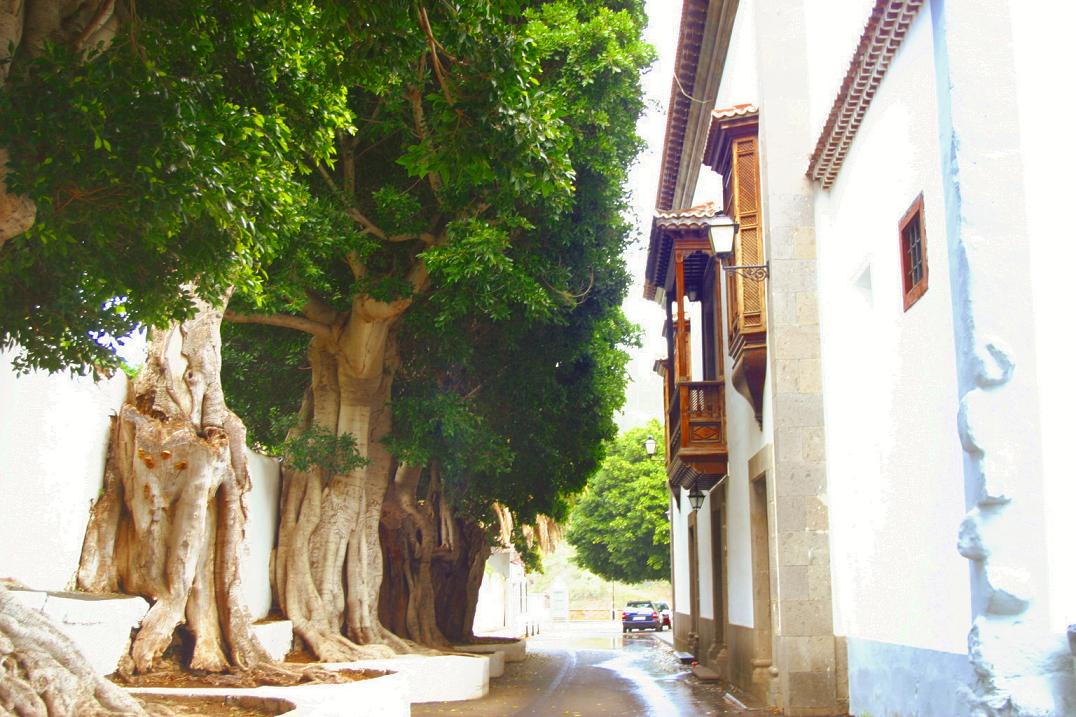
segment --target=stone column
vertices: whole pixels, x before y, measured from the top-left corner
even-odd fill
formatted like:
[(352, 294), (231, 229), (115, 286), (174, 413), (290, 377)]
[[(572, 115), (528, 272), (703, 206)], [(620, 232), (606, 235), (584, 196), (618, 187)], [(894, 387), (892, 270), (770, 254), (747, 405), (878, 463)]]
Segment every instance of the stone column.
[(847, 707), (847, 675), (838, 675), (838, 645), (834, 636), (821, 371), (812, 186), (805, 173), (813, 142), (808, 125), (808, 86), (804, 0), (757, 0), (756, 5), (764, 238), (770, 269), (768, 284), (769, 328), (769, 383), (772, 391), (773, 465), (767, 475), (771, 540), (771, 594), (773, 598), (773, 655), (771, 695), (788, 716), (845, 714)]

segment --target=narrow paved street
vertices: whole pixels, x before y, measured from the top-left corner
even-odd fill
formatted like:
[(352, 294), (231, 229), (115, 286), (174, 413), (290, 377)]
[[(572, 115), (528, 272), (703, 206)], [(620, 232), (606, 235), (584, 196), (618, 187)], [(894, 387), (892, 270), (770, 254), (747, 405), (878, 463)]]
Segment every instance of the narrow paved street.
[(689, 668), (678, 663), (669, 647), (656, 634), (644, 632), (621, 635), (619, 623), (574, 623), (556, 625), (528, 641), (528, 658), (524, 663), (507, 664), (504, 676), (491, 680), (489, 695), (481, 700), (465, 702), (414, 705), (411, 713), (416, 717), (452, 716), (483, 717), (692, 717), (707, 715), (740, 715), (765, 714), (760, 710), (741, 710), (723, 699), (723, 692), (717, 685), (700, 683), (691, 673)]

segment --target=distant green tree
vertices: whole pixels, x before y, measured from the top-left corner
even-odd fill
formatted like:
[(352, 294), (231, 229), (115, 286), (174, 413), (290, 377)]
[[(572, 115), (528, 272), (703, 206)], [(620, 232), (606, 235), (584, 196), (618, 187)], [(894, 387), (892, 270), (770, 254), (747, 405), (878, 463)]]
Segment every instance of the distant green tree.
[[(591, 480), (572, 512), (566, 536), (568, 541), (577, 550), (576, 560), (581, 566), (606, 579), (629, 583), (668, 578), (670, 573), (669, 525), (664, 513), (669, 505), (661, 438), (663, 432), (659, 423), (653, 419), (647, 426), (626, 431), (612, 443), (601, 469)], [(652, 457), (647, 455), (644, 444), (648, 435), (653, 435), (658, 442), (658, 452)]]

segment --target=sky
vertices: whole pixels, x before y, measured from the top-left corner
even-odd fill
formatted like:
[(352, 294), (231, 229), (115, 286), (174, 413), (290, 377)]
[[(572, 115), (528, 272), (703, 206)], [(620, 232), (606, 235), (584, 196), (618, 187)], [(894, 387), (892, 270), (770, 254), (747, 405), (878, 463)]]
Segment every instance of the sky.
[(661, 335), (664, 313), (659, 304), (643, 299), (643, 280), (649, 231), (655, 205), (665, 127), (679, 27), (681, 3), (673, 0), (648, 0), (646, 6), (649, 20), (645, 39), (657, 49), (658, 59), (643, 79), (649, 110), (639, 119), (638, 130), (646, 145), (630, 175), (629, 184), (634, 225), (637, 229), (636, 240), (625, 257), (634, 282), (623, 305), (626, 316), (643, 330), (643, 346), (632, 350), (628, 371), (630, 382), (627, 389), (627, 402), (617, 421), (622, 430), (642, 425), (652, 418), (662, 418), (662, 379), (652, 371), (655, 360), (665, 357), (666, 349)]

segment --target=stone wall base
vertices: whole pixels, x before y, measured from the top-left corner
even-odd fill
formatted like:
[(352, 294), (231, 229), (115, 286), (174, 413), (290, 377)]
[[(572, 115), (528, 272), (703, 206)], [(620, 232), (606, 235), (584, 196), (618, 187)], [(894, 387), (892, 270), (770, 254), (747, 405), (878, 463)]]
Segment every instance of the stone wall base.
[(944, 652), (849, 637), (847, 641), (850, 710), (851, 714), (869, 714), (881, 717), (892, 715), (923, 717), (968, 717), (968, 706), (961, 696), (974, 680), (967, 654)]

